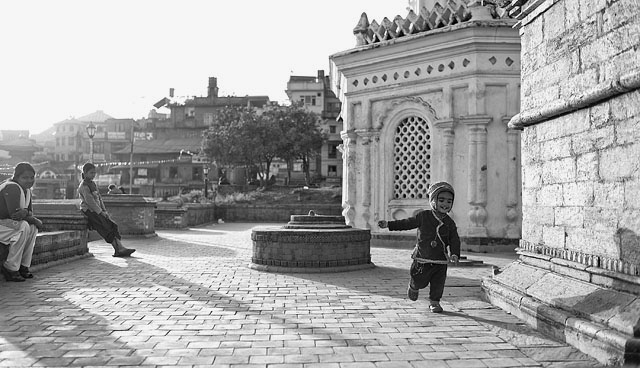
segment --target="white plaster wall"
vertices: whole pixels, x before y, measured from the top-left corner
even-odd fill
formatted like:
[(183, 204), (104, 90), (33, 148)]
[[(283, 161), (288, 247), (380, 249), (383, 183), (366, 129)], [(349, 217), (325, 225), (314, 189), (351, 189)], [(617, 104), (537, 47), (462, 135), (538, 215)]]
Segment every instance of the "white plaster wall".
[[(399, 208), (393, 197), (393, 137), (397, 123), (413, 114), (428, 121), (432, 139), (431, 182), (450, 179), (456, 191), (456, 198), (451, 216), (458, 223), (460, 236), (474, 236), (519, 238), (521, 224), (519, 192), (514, 200), (513, 191), (520, 187), (520, 150), (508, 145), (507, 121), (518, 112), (519, 58), (519, 37), (513, 29), (476, 29), (463, 29), (458, 32), (441, 33), (381, 47), (349, 51), (331, 56), (332, 86), (341, 86), (337, 93), (342, 99), (345, 130), (342, 134), (346, 150), (343, 154), (345, 178), (343, 182), (343, 212), (349, 225), (378, 231), (376, 220), (395, 218), (413, 215), (418, 209), (430, 207), (427, 200), (404, 200)], [(453, 126), (453, 152), (446, 166), (443, 127)], [(477, 189), (484, 178), (478, 173), (477, 156), (484, 148), (487, 154), (486, 177), (486, 190)], [(477, 220), (478, 207), (486, 210), (486, 219), (480, 227), (471, 223)], [(517, 219), (507, 220), (508, 206), (517, 211)], [(516, 165), (509, 167), (510, 157), (515, 151)], [(478, 206), (477, 197), (487, 199)], [(474, 39), (484, 39), (482, 43), (474, 44)], [(495, 44), (487, 43), (485, 36), (489, 37)], [(486, 127), (486, 140), (481, 137)]]

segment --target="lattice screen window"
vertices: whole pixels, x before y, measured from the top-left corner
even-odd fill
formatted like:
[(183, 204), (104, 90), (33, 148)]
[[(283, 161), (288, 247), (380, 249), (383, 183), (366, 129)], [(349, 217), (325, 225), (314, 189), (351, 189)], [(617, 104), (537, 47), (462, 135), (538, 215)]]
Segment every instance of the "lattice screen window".
[(426, 121), (419, 117), (413, 116), (405, 119), (399, 124), (395, 132), (394, 145), (394, 199), (413, 199), (428, 198), (427, 191), (431, 177), (431, 135)]

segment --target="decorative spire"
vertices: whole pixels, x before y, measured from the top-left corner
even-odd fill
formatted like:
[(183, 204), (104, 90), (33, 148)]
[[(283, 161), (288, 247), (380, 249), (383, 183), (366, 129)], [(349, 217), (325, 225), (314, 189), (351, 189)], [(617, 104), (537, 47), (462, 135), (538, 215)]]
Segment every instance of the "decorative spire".
[(484, 21), (509, 17), (506, 11), (498, 5), (495, 0), (471, 0), (468, 5), (466, 0), (441, 0), (435, 2), (430, 10), (423, 6), (417, 14), (411, 9), (405, 19), (398, 15), (392, 21), (385, 17), (380, 24), (374, 20), (369, 23), (366, 13), (362, 13), (361, 17), (353, 32), (356, 37), (357, 46), (372, 44), (405, 36), (420, 33), (469, 21)]
[(353, 30), (354, 35), (356, 35), (356, 39), (357, 41), (356, 46), (366, 45), (367, 43), (365, 39), (366, 35), (369, 31), (369, 23), (368, 18), (365, 12), (363, 12), (356, 26)]

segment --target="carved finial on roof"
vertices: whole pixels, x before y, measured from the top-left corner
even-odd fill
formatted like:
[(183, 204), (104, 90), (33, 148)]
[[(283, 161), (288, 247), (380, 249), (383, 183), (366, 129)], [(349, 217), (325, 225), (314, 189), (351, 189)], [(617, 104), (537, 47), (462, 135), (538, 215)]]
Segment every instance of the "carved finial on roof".
[(472, 0), (467, 4), (467, 8), (471, 14), (472, 20), (489, 20), (493, 19), (489, 5), (493, 5), (493, 1), (479, 0)]
[(365, 36), (369, 29), (369, 23), (368, 18), (365, 12), (363, 12), (356, 26), (353, 30), (353, 32), (356, 37), (357, 42), (356, 46), (366, 45), (367, 43)]

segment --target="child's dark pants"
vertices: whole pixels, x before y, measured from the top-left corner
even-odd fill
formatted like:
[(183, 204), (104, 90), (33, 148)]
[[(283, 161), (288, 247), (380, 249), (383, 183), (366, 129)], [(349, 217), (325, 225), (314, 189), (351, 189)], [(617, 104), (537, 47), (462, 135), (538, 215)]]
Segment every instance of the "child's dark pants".
[(429, 299), (432, 301), (440, 301), (444, 292), (447, 270), (447, 264), (419, 263), (414, 260), (411, 266), (410, 271), (411, 280), (410, 285), (412, 289), (422, 289), (430, 284)]

